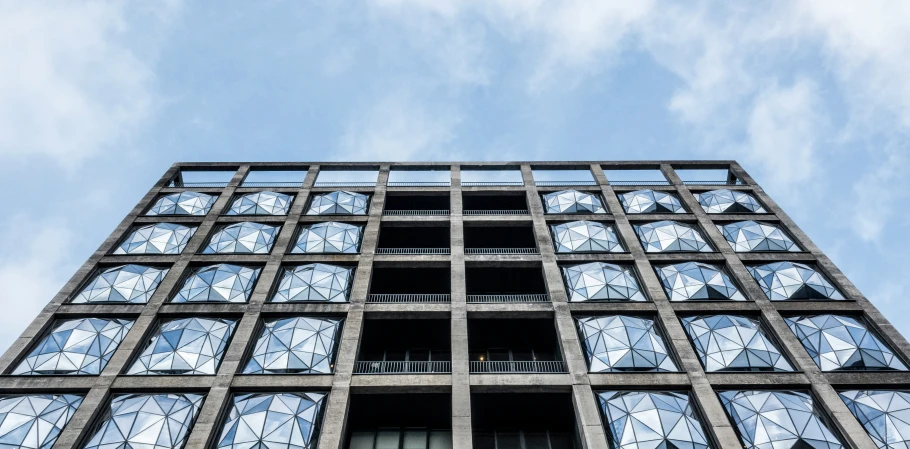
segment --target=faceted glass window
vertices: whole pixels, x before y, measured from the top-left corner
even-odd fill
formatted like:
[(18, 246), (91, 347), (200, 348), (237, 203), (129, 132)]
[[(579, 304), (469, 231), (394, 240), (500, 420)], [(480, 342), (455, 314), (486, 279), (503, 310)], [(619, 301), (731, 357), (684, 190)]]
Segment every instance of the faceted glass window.
[(56, 321), (51, 329), (12, 372), (15, 375), (97, 375), (102, 371), (133, 324), (132, 320), (102, 318), (83, 318), (77, 319)]
[(336, 222), (325, 222), (303, 227), (291, 252), (292, 253), (348, 253), (355, 254), (359, 252), (362, 230), (362, 226)]
[(56, 395), (48, 394), (29, 394), (31, 395), (0, 396), (0, 441), (3, 447), (13, 449), (48, 449), (52, 447), (56, 440), (83, 400), (83, 396), (67, 394)]
[(602, 262), (594, 262), (580, 265), (562, 267), (564, 277), (569, 289), (569, 301), (576, 302), (598, 300), (640, 301), (647, 301), (646, 297), (641, 293), (639, 285), (631, 268)]
[(275, 192), (265, 191), (241, 195), (236, 198), (225, 215), (287, 215), (289, 210), (290, 205), (293, 200), (293, 196)]
[(226, 226), (213, 234), (208, 244), (202, 252), (206, 254), (243, 253), (252, 254), (269, 254), (281, 227), (251, 222), (242, 222)]
[(128, 371), (128, 374), (139, 374), (143, 375), (156, 374), (178, 374), (182, 375), (195, 374), (203, 374), (214, 375), (220, 363), (236, 324), (235, 320), (216, 318), (184, 318), (169, 321), (161, 324), (157, 332)]
[(203, 216), (207, 214), (216, 200), (215, 196), (189, 191), (184, 192), (175, 193), (159, 197), (146, 214), (150, 216), (163, 215), (186, 215)]
[(312, 301), (344, 302), (348, 300), (349, 290), (353, 276), (353, 268), (343, 267), (326, 264), (316, 263), (284, 268), (276, 291), (270, 302), (289, 302)]
[(758, 320), (742, 316), (728, 315), (706, 315), (681, 318), (682, 324), (692, 341), (706, 372), (727, 371), (780, 371), (791, 372), (793, 368), (783, 355), (778, 347)]
[(660, 221), (633, 226), (646, 252), (654, 253), (671, 252), (712, 252), (712, 249), (695, 226), (675, 221)]
[(667, 192), (646, 189), (625, 193), (618, 195), (626, 214), (661, 213), (687, 213), (677, 197), (672, 194)]
[(126, 239), (114, 250), (113, 254), (181, 254), (189, 240), (198, 228), (172, 223), (156, 223), (134, 229)]
[(797, 252), (802, 251), (781, 228), (776, 225), (748, 220), (724, 225), (716, 225), (735, 252), (756, 252), (760, 251), (779, 252)]
[(646, 391), (605, 391), (596, 393), (599, 401), (613, 448), (618, 449), (706, 449), (710, 447), (702, 425), (690, 403), (689, 397), (686, 393)]
[(655, 267), (656, 271), (664, 289), (671, 301), (708, 300), (728, 300), (745, 301), (746, 299), (739, 291), (733, 282), (721, 267), (698, 262), (685, 262), (677, 264), (660, 266)]
[(723, 405), (737, 429), (742, 443), (745, 449), (803, 448), (826, 449), (840, 449), (843, 445), (828, 427), (815, 407), (812, 399), (807, 393), (792, 391), (726, 391), (719, 394)]
[(624, 250), (612, 226), (602, 224), (598, 222), (584, 221), (576, 221), (551, 226), (551, 231), (555, 242), (556, 252), (561, 253), (606, 252), (623, 252)]
[(841, 398), (880, 449), (904, 449), (910, 446), (910, 391), (862, 390), (864, 391), (852, 390), (839, 393)]
[(244, 303), (248, 301), (256, 280), (261, 270), (260, 268), (227, 264), (214, 264), (196, 269), (186, 280), (171, 302), (175, 303), (194, 302), (225, 302)]
[(366, 215), (369, 204), (369, 198), (367, 195), (346, 191), (335, 191), (323, 194), (313, 195), (309, 208), (305, 215)]
[(847, 316), (824, 314), (809, 316), (801, 316), (786, 318), (787, 323), (799, 339), (807, 351), (822, 371), (861, 370), (895, 370), (906, 371), (907, 367), (903, 363), (884, 342), (871, 332), (861, 320)]
[(727, 189), (720, 189), (701, 193), (696, 195), (698, 202), (702, 206), (706, 213), (714, 214), (755, 213), (767, 213), (763, 207), (751, 194)]
[(307, 392), (303, 393), (264, 393), (244, 394), (235, 396), (233, 402), (217, 444), (217, 449), (257, 449), (261, 448), (308, 449), (316, 448), (322, 413), (326, 395), (322, 393)]
[(767, 296), (771, 301), (786, 300), (844, 300), (845, 298), (823, 275), (811, 267), (804, 264), (793, 262), (774, 262), (763, 265), (747, 267), (749, 271)]
[(98, 424), (85, 449), (114, 449), (119, 448), (150, 449), (178, 449), (182, 448), (201, 407), (204, 396), (196, 394), (124, 394), (114, 396), (108, 409)]
[(339, 335), (342, 320), (331, 318), (307, 317), (291, 317), (265, 321), (261, 334), (256, 343), (252, 356), (242, 372), (248, 374), (281, 374), (285, 373), (304, 374), (331, 374), (336, 341)]
[(607, 214), (599, 195), (573, 190), (564, 190), (542, 195), (546, 214)]
[(679, 371), (670, 355), (662, 337), (657, 330), (654, 320), (645, 318), (619, 315), (607, 315), (581, 318), (577, 319), (579, 330), (583, 338), (586, 355), (589, 360), (589, 372), (616, 372), (629, 371), (674, 372)]
[(147, 303), (168, 271), (169, 269), (130, 264), (104, 269), (99, 273), (72, 299), (70, 303), (95, 303), (124, 302), (142, 304)]

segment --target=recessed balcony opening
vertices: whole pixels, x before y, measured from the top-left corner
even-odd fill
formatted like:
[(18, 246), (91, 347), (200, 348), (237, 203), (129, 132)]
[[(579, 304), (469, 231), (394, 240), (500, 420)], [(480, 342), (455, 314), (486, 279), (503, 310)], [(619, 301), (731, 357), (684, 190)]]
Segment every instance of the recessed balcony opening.
[(678, 177), (687, 185), (737, 185), (743, 183), (728, 169), (674, 169)]
[(610, 185), (617, 185), (621, 186), (626, 185), (642, 186), (653, 185), (670, 185), (670, 183), (659, 169), (604, 169), (604, 174)]
[(407, 167), (396, 167), (390, 170), (388, 185), (394, 187), (435, 187), (433, 186), (444, 187), (449, 186), (451, 182), (451, 174), (448, 167), (442, 167), (438, 170), (427, 169), (426, 167), (419, 169), (411, 169)]
[(464, 233), (465, 254), (472, 254), (488, 255), (496, 254), (538, 254), (538, 249), (533, 229), (529, 224), (519, 226), (465, 226)]
[(473, 449), (574, 449), (582, 447), (577, 437), (575, 414), (570, 393), (473, 393), (471, 397), (473, 444)]
[(449, 215), (450, 207), (450, 197), (447, 193), (428, 195), (414, 194), (402, 195), (391, 192), (387, 194), (383, 211), (383, 215), (390, 216), (413, 215)]
[(452, 449), (451, 413), (452, 403), (450, 393), (411, 393), (407, 394), (352, 394), (349, 409), (347, 447), (351, 449)]
[(319, 171), (315, 184), (316, 187), (371, 187), (375, 186), (378, 178), (378, 170), (370, 168), (359, 170), (329, 170), (323, 169)]
[(438, 223), (425, 223), (418, 226), (412, 224), (392, 223), (381, 224), (377, 246), (376, 254), (438, 255), (450, 254), (450, 229), (447, 222), (442, 225)]
[(542, 268), (538, 266), (530, 267), (502, 267), (477, 266), (466, 268), (467, 303), (499, 303), (522, 302), (548, 302), (549, 298), (543, 276)]
[(525, 194), (509, 194), (501, 193), (499, 194), (465, 194), (462, 199), (464, 215), (526, 215), (529, 213)]
[(354, 371), (355, 374), (412, 374), (445, 373), (451, 372), (451, 328), (449, 320), (439, 319), (366, 319), (364, 325), (361, 346)]
[(523, 179), (520, 169), (516, 168), (499, 167), (469, 168), (462, 167), (461, 174), (461, 182), (462, 186), (524, 186)]
[(173, 187), (202, 188), (206, 187), (219, 188), (226, 187), (236, 173), (236, 169), (228, 170), (196, 170), (188, 169), (186, 170), (181, 170), (172, 178), (166, 187)]
[(307, 170), (267, 170), (263, 169), (255, 170), (250, 170), (240, 186), (245, 187), (298, 187), (302, 185), (307, 175)]
[(471, 373), (562, 373), (566, 371), (558, 345), (558, 339), (552, 319), (468, 319), (468, 332)]
[(422, 263), (419, 267), (377, 266), (373, 268), (368, 302), (373, 303), (445, 303), (450, 301), (451, 281), (451, 271), (448, 265), (434, 267)]
[(540, 168), (532, 167), (534, 180), (536, 186), (592, 186), (597, 185), (589, 168), (576, 168), (556, 169)]

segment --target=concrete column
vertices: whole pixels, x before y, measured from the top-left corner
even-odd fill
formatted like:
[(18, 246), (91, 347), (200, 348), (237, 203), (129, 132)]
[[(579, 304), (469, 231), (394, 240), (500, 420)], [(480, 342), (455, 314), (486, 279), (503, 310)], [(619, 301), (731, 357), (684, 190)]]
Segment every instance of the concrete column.
[(466, 298), (465, 264), (461, 172), (459, 165), (452, 165), (451, 170), (452, 178), (450, 196), (451, 293), (451, 332), (452, 380), (452, 416), (453, 448), (458, 449), (471, 449), (473, 445), (471, 410), (468, 332)]

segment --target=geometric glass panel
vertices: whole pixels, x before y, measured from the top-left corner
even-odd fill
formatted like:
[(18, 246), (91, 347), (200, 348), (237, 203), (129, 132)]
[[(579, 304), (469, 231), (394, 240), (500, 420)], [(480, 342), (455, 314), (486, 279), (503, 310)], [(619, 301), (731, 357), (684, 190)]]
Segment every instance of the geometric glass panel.
[(235, 199), (225, 215), (287, 215), (293, 197), (285, 194), (267, 191), (245, 194)]
[(148, 266), (129, 264), (103, 269), (69, 302), (74, 303), (95, 303), (124, 302), (140, 304), (147, 303), (168, 271), (168, 269)]
[(865, 390), (840, 391), (841, 398), (880, 449), (905, 449), (910, 447), (910, 391)]
[(584, 221), (575, 221), (551, 226), (551, 230), (555, 243), (557, 253), (609, 252), (620, 252), (624, 251), (612, 226), (602, 224), (598, 222)]
[(120, 255), (127, 254), (180, 254), (197, 228), (173, 223), (156, 223), (134, 229), (129, 235), (115, 250), (112, 254)]
[(222, 263), (198, 268), (187, 278), (182, 287), (171, 301), (175, 303), (192, 302), (225, 302), (244, 303), (248, 301), (254, 284), (261, 270), (260, 268), (249, 267)]
[(300, 392), (298, 393), (257, 393), (236, 395), (217, 444), (217, 449), (315, 449), (326, 394), (313, 392)]
[(792, 367), (758, 320), (742, 316), (728, 315), (706, 315), (700, 316), (685, 317), (681, 319), (684, 328), (689, 336), (704, 367), (706, 372), (727, 371), (793, 371)]
[(590, 372), (611, 372), (634, 371), (661, 372), (675, 372), (679, 371), (668, 351), (666, 344), (656, 328), (654, 320), (640, 317), (616, 315), (582, 317), (576, 320), (582, 336)]
[(336, 222), (325, 222), (303, 227), (291, 253), (358, 253), (362, 231), (362, 226)]
[(170, 194), (158, 198), (154, 205), (149, 209), (146, 215), (150, 216), (163, 215), (186, 215), (201, 216), (207, 214), (216, 200), (215, 196), (189, 191)]
[(17, 375), (97, 375), (102, 371), (135, 321), (130, 320), (109, 318), (80, 318), (82, 319), (59, 320), (54, 323), (52, 328), (19, 364), (11, 374)]
[(222, 318), (194, 318), (176, 319), (162, 323), (157, 331), (127, 373), (144, 375), (155, 374), (203, 374), (214, 375), (227, 347), (227, 343), (233, 332), (236, 321)]
[(766, 295), (771, 301), (790, 300), (845, 300), (845, 298), (820, 272), (805, 264), (793, 262), (773, 262), (758, 266), (747, 266), (747, 268)]
[(307, 316), (273, 319), (264, 323), (262, 332), (257, 341), (252, 355), (243, 372), (259, 374), (281, 374), (285, 373), (304, 374), (331, 374), (335, 346), (342, 320), (338, 319)]
[(543, 195), (543, 201), (545, 208), (545, 213), (550, 214), (605, 214), (606, 210), (603, 206), (599, 196), (590, 193), (582, 192), (575, 190), (564, 190)]
[(677, 213), (682, 214), (686, 212), (679, 200), (673, 195), (667, 192), (646, 189), (620, 194), (619, 198), (627, 214), (660, 213)]
[(5, 448), (34, 449), (50, 449), (83, 400), (83, 396), (68, 394), (29, 394), (23, 395), (0, 396), (0, 445)]
[(281, 227), (251, 222), (241, 222), (232, 224), (224, 227), (213, 234), (208, 244), (202, 252), (208, 254), (242, 253), (253, 254), (265, 254), (269, 253)]
[(569, 289), (571, 302), (598, 300), (647, 301), (646, 297), (642, 293), (631, 268), (602, 262), (592, 262), (585, 264), (562, 267), (563, 274)]
[(369, 202), (369, 196), (353, 192), (345, 191), (335, 191), (327, 193), (313, 196), (311, 203), (306, 215), (366, 215)]
[(710, 446), (702, 425), (690, 403), (689, 394), (673, 392), (643, 391), (603, 391), (596, 393), (607, 425), (609, 438), (614, 449), (708, 449)]
[(735, 252), (767, 251), (772, 252), (797, 252), (802, 251), (778, 225), (748, 220), (724, 225), (716, 225)]
[(284, 268), (276, 291), (270, 302), (324, 301), (331, 302), (347, 302), (353, 272), (353, 268), (317, 263)]
[(204, 396), (197, 394), (177, 394), (154, 393), (150, 394), (120, 394), (113, 397), (107, 410), (97, 425), (93, 435), (86, 445), (84, 449), (178, 449), (183, 446), (201, 407)]
[(646, 252), (652, 253), (671, 252), (712, 252), (712, 249), (701, 234), (693, 225), (672, 221), (660, 221), (633, 226)]
[(737, 287), (721, 267), (698, 262), (683, 262), (671, 265), (656, 266), (655, 269), (667, 295), (671, 301), (704, 300), (727, 300), (746, 301), (745, 297), (738, 291)]
[(708, 214), (721, 214), (725, 213), (729, 214), (742, 213), (766, 213), (766, 211), (758, 201), (753, 196), (748, 193), (722, 189), (695, 194), (699, 203)]
[(738, 431), (744, 449), (841, 449), (843, 445), (827, 426), (814, 405), (811, 396), (803, 392), (791, 391), (727, 391), (719, 393), (723, 405)]
[(789, 326), (822, 371), (863, 370), (895, 370), (906, 371), (907, 367), (903, 363), (884, 342), (871, 332), (861, 320), (848, 316), (823, 314), (785, 318)]

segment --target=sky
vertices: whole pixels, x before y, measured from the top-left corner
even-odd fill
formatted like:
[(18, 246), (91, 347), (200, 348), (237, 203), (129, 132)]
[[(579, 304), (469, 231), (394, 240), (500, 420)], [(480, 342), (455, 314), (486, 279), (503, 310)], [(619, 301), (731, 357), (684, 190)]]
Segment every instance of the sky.
[(544, 160), (737, 159), (904, 335), (910, 335), (909, 259), (901, 254), (910, 243), (906, 205), (910, 193), (910, 1), (797, 0), (753, 2), (628, 0), (331, 0), (194, 2), (155, 0), (134, 3), (0, 0), (0, 187), (8, 196), (0, 218), (0, 345), (5, 349), (172, 163), (177, 161)]

